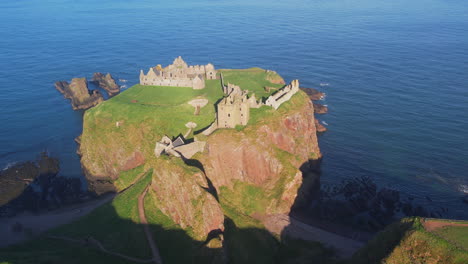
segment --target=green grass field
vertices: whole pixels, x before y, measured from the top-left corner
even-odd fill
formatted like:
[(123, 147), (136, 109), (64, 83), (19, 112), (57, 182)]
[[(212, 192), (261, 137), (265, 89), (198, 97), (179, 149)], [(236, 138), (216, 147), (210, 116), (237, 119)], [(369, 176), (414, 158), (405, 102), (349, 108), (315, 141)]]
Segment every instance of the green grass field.
[(284, 86), (283, 84), (276, 84), (269, 81), (271, 79), (282, 79), (279, 75), (273, 72), (267, 72), (263, 69), (259, 68), (250, 68), (248, 69), (236, 69), (238, 70), (230, 69), (229, 70), (225, 69), (219, 70), (223, 75), (225, 84), (229, 83), (237, 85), (244, 90), (249, 90), (249, 94), (255, 93), (256, 99), (264, 98), (266, 99), (273, 92), (266, 92), (264, 88), (265, 86), (277, 88), (280, 88)]
[[(187, 131), (185, 124), (191, 121), (196, 123), (198, 128), (202, 128), (211, 124), (215, 118), (215, 104), (223, 95), (219, 80), (207, 80), (205, 89), (199, 90), (194, 90), (188, 87), (174, 87), (148, 86), (136, 85), (94, 108), (86, 112), (85, 119), (87, 124), (91, 125), (90, 129), (102, 129), (104, 124), (109, 124), (106, 128), (115, 132), (124, 132), (125, 128), (128, 124), (145, 124), (152, 134), (159, 136), (166, 135), (174, 137)], [(209, 104), (202, 108), (199, 115), (194, 115), (194, 107), (188, 104), (189, 101), (196, 98), (205, 98), (209, 100)], [(120, 128), (115, 125), (116, 121), (124, 122)]]
[[(468, 227), (466, 226), (445, 226), (432, 231), (432, 233), (449, 242), (458, 247), (467, 251), (468, 251)], [(468, 224), (468, 221), (463, 222), (467, 224)]]

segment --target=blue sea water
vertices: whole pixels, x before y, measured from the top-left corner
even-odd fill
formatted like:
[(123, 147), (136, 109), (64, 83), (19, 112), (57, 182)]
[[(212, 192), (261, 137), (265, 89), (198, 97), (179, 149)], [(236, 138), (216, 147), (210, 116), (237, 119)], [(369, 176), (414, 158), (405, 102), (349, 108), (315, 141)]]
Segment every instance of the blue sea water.
[(462, 203), (461, 198), (468, 190), (468, 5), (465, 0), (423, 0), (403, 1), (366, 0), (210, 1), (49, 0), (0, 1), (0, 167), (5, 167), (16, 162), (33, 159), (43, 150), (60, 158), (62, 174), (71, 177), (82, 177), (74, 140), (82, 131), (82, 111), (72, 111), (70, 104), (52, 87), (55, 81), (81, 77), (91, 77), (95, 71), (109, 72), (129, 86), (136, 83), (139, 71), (159, 63), (167, 64), (180, 54), (191, 64), (214, 63), (217, 68), (243, 68), (255, 66), (276, 70), (288, 81), (298, 77), (303, 87), (318, 87), (328, 94), (323, 103), (329, 106), (329, 114), (318, 117), (327, 123), (329, 131), (320, 137), (320, 146), (324, 155), (322, 183), (333, 184), (352, 177), (369, 176), (381, 186), (395, 188), (434, 205), (448, 208), (451, 217), (468, 219), (468, 205)]

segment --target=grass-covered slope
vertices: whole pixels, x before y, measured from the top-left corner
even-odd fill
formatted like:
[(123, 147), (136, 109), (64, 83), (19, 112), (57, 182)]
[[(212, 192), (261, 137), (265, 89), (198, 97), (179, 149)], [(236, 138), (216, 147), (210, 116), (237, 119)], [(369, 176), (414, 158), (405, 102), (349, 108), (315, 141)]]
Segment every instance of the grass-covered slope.
[[(160, 140), (164, 135), (175, 137), (188, 131), (184, 124), (194, 121), (197, 125), (195, 133), (207, 127), (215, 120), (216, 103), (223, 97), (221, 82), (217, 80), (206, 80), (206, 87), (201, 90), (194, 90), (188, 87), (171, 87), (135, 85), (118, 95), (87, 111), (84, 117), (83, 133), (80, 139), (81, 143), (80, 152), (82, 156), (82, 163), (88, 176), (92, 176), (102, 180), (116, 180), (121, 172), (142, 164), (148, 159), (152, 159), (155, 142)], [(258, 68), (244, 70), (222, 70), (225, 77), (225, 82), (230, 82), (256, 93), (257, 98), (270, 95), (264, 91), (264, 86), (279, 87), (284, 86), (270, 81), (282, 80), (280, 76), (273, 72), (268, 72)], [(194, 115), (194, 107), (187, 103), (196, 98), (204, 98), (209, 101), (207, 105), (201, 109), (199, 115)], [(193, 137), (193, 131), (188, 138)]]
[(468, 252), (466, 249), (466, 237), (468, 237), (468, 227), (455, 227), (451, 226), (429, 231), (424, 227), (424, 220), (420, 218), (407, 218), (390, 225), (377, 235), (374, 239), (370, 241), (366, 247), (357, 252), (353, 258), (349, 263), (355, 264), (360, 263), (386, 263), (390, 264), (411, 263), (423, 263), (456, 264), (468, 263)]

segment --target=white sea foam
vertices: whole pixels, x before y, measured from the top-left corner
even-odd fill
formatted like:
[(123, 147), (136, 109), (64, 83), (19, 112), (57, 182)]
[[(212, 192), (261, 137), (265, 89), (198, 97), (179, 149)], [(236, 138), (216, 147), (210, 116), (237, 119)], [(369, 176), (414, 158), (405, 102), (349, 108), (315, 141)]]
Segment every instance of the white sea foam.
[(321, 87), (325, 86), (329, 86), (329, 83), (320, 83), (320, 86), (323, 86)]
[(324, 121), (321, 121), (321, 123), (327, 126), (328, 126), (328, 123)]
[(468, 194), (468, 185), (462, 184), (461, 183), (458, 187), (459, 191), (464, 192), (462, 193)]
[(119, 79), (119, 82), (126, 83), (128, 81), (124, 79)]
[(11, 162), (7, 163), (7, 165), (1, 170), (4, 171), (8, 169), (16, 164), (16, 162)]
[(127, 85), (121, 85), (120, 88), (123, 89), (127, 88)]

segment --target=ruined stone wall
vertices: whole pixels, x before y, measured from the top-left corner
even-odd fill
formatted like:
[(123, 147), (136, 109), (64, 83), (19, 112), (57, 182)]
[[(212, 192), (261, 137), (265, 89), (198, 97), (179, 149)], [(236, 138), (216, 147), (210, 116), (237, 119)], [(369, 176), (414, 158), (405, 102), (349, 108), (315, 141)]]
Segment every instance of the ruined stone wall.
[(299, 91), (299, 81), (297, 80), (293, 80), (290, 84), (284, 87), (274, 94), (269, 97), (266, 101), (265, 104), (272, 107), (276, 109), (278, 109), (281, 104), (287, 101), (298, 91)]
[(212, 134), (218, 127), (218, 123), (217, 118), (209, 127), (202, 132), (203, 135), (208, 136)]
[(212, 64), (202, 65), (195, 65), (189, 66), (180, 56), (174, 60), (173, 64), (169, 65), (163, 69), (162, 69), (160, 65), (150, 69), (146, 75), (140, 70), (140, 84), (143, 85), (168, 86), (189, 87), (196, 89), (203, 89), (205, 86), (205, 79), (216, 79), (217, 72)]
[(199, 152), (203, 152), (205, 148), (206, 142), (202, 141), (197, 141), (177, 147), (172, 150), (179, 152), (184, 158), (190, 159), (193, 155), (194, 155)]

